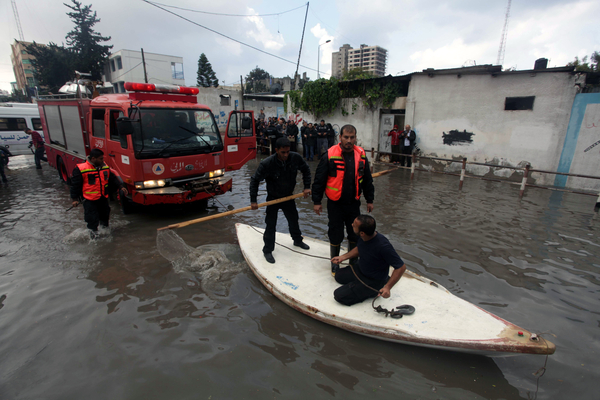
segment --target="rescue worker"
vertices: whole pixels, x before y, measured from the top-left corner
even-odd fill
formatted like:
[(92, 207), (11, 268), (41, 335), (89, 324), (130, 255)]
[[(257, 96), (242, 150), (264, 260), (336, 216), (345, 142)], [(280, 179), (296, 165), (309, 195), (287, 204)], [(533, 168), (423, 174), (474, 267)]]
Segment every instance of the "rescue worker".
[[(275, 145), (276, 153), (263, 160), (254, 174), (251, 178), (250, 187), (250, 194), (251, 208), (254, 210), (258, 209), (257, 198), (259, 185), (262, 180), (266, 180), (267, 188), (267, 201), (278, 199), (292, 195), (296, 184), (297, 171), (302, 171), (304, 187), (304, 197), (308, 198), (311, 193), (311, 177), (310, 168), (300, 154), (290, 151), (290, 141), (286, 138), (279, 138)], [(266, 227), (263, 237), (264, 244), (263, 251), (265, 259), (270, 263), (276, 263), (272, 253), (275, 247), (276, 228), (278, 211), (281, 209), (288, 221), (289, 229), (294, 245), (305, 250), (309, 249), (308, 245), (304, 243), (299, 224), (299, 217), (294, 199), (288, 201), (267, 206), (265, 219)]]
[(44, 141), (41, 136), (37, 131), (32, 130), (28, 128), (25, 128), (24, 131), (27, 135), (31, 135), (32, 142), (31, 143), (35, 149), (34, 156), (35, 164), (37, 169), (42, 169), (40, 161), (45, 161), (46, 163), (48, 158), (44, 157), (45, 149)]
[[(316, 214), (320, 215), (322, 211), (322, 202), (323, 194), (327, 195), (328, 231), (331, 258), (339, 256), (340, 246), (344, 238), (344, 226), (345, 226), (349, 243), (348, 249), (350, 253), (356, 246), (358, 238), (352, 226), (353, 222), (360, 214), (360, 196), (363, 191), (369, 213), (373, 210), (374, 188), (369, 164), (364, 149), (356, 145), (356, 128), (351, 125), (344, 125), (341, 130), (340, 143), (331, 147), (328, 151), (326, 156), (322, 157), (315, 173), (315, 178), (312, 189), (312, 198)], [(331, 262), (331, 270), (333, 277), (338, 269), (338, 265)], [(351, 263), (355, 263), (357, 258), (352, 258)]]
[(97, 240), (98, 234), (98, 225), (108, 227), (110, 212), (108, 197), (109, 188), (117, 188), (121, 191), (121, 195), (127, 195), (128, 191), (123, 185), (122, 181), (113, 174), (110, 169), (104, 162), (104, 153), (99, 149), (92, 149), (86, 162), (77, 165), (72, 174), (70, 192), (74, 207), (83, 202), (84, 212), (84, 219), (90, 232), (90, 237)]

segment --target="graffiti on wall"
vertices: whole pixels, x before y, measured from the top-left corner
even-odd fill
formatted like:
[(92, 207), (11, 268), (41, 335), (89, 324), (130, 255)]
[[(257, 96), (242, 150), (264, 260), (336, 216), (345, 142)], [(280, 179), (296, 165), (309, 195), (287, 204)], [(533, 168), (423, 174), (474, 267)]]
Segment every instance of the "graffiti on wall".
[(288, 114), (287, 120), (290, 121), (294, 121), (295, 124), (298, 125), (302, 124), (303, 120), (304, 121), (303, 117), (303, 113), (298, 113), (294, 114)]
[(214, 118), (215, 116), (215, 120), (219, 128), (226, 128), (227, 122), (227, 116), (225, 112), (223, 111), (218, 112), (220, 113), (215, 113)]
[(468, 132), (464, 129), (461, 133), (459, 130), (455, 129), (456, 130), (451, 130), (447, 133), (443, 131), (443, 144), (448, 145), (458, 145), (469, 144), (473, 142), (472, 138), (474, 135), (474, 133)]

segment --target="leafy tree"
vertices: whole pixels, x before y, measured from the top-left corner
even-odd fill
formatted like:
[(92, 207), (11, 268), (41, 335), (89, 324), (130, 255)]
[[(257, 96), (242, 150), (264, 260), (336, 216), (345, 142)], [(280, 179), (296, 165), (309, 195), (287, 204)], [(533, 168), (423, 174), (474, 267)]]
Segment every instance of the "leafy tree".
[(197, 81), (197, 85), (203, 87), (208, 87), (212, 86), (217, 87), (219, 86), (218, 80), (215, 73), (212, 68), (212, 67), (205, 54), (202, 53), (199, 58), (198, 62)]
[(257, 66), (246, 76), (246, 82), (245, 93), (256, 93), (265, 92), (269, 91), (269, 87), (268, 82), (271, 77), (269, 73), (262, 69)]
[(34, 42), (33, 44), (26, 46), (26, 51), (36, 58), (31, 60), (34, 71), (34, 76), (37, 81), (39, 86), (44, 87), (51, 92), (55, 92), (67, 82), (74, 78), (74, 66), (77, 61), (75, 53), (70, 49), (51, 43), (47, 46), (39, 45)]
[(75, 24), (75, 28), (68, 33), (66, 37), (66, 42), (70, 50), (77, 54), (76, 59), (75, 69), (84, 72), (91, 72), (93, 79), (100, 79), (103, 71), (104, 64), (110, 53), (111, 45), (103, 45), (100, 43), (109, 41), (111, 37), (104, 37), (100, 33), (93, 30), (94, 25), (101, 21), (97, 16), (96, 12), (91, 10), (91, 5), (82, 6), (80, 1), (72, 0), (72, 5), (62, 3), (73, 12), (67, 12), (67, 14)]
[(569, 66), (574, 66), (576, 71), (587, 72), (600, 72), (599, 66), (600, 62), (600, 52), (596, 51), (591, 55), (589, 63), (587, 55), (580, 59), (576, 56), (574, 61), (567, 64)]
[(353, 68), (346, 71), (344, 73), (341, 79), (343, 81), (348, 81), (364, 79), (368, 79), (375, 78), (375, 76), (370, 72), (364, 70), (360, 67), (356, 67), (358, 68)]

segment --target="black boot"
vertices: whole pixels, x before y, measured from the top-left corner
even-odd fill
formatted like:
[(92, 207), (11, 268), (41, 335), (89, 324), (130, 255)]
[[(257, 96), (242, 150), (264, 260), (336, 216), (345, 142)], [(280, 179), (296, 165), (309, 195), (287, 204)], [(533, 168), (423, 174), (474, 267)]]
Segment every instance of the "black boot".
[[(355, 242), (349, 241), (349, 245), (348, 252), (352, 251), (355, 247), (356, 249), (357, 243)], [(357, 256), (356, 258), (351, 258), (348, 263), (354, 267), (355, 266), (358, 259)]]
[[(336, 245), (330, 244), (330, 258), (336, 257), (339, 256), (340, 250), (340, 245)], [(335, 275), (339, 268), (339, 265), (332, 263), (331, 264), (331, 270), (332, 276), (336, 276)]]

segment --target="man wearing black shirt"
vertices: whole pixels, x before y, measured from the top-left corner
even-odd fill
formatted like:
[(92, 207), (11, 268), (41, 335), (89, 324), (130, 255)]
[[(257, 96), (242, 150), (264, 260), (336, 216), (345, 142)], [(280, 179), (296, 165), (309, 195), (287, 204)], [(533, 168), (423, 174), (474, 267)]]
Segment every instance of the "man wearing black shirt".
[[(267, 188), (267, 201), (278, 199), (292, 195), (296, 184), (297, 171), (301, 171), (303, 176), (304, 190), (304, 198), (310, 197), (311, 191), (310, 186), (311, 178), (310, 167), (299, 154), (290, 151), (290, 142), (285, 138), (279, 138), (275, 144), (276, 153), (263, 160), (254, 174), (251, 178), (250, 187), (250, 194), (251, 208), (254, 210), (258, 209), (257, 199), (259, 185), (262, 180), (266, 180)], [(263, 251), (265, 259), (270, 263), (276, 263), (272, 253), (275, 247), (276, 227), (278, 212), (280, 208), (288, 221), (289, 229), (294, 245), (305, 250), (309, 249), (308, 245), (304, 243), (299, 224), (299, 217), (294, 199), (284, 202), (267, 206), (265, 219), (266, 227), (263, 237), (264, 243)]]
[[(328, 227), (328, 233), (331, 258), (338, 256), (340, 251), (340, 245), (344, 238), (344, 226), (346, 229), (350, 251), (356, 246), (358, 238), (352, 227), (354, 221), (360, 214), (360, 195), (363, 191), (367, 205), (367, 209), (369, 213), (373, 210), (374, 188), (369, 163), (364, 150), (356, 144), (356, 128), (351, 125), (346, 125), (341, 128), (340, 143), (331, 147), (326, 155), (322, 157), (315, 173), (315, 179), (313, 184), (312, 197), (315, 212), (320, 215), (322, 211), (321, 201), (324, 193), (327, 197)], [(331, 266), (334, 277), (338, 269), (337, 265), (332, 262)]]
[(319, 125), (316, 126), (317, 138), (317, 147), (315, 153), (316, 156), (320, 159), (322, 155), (326, 152), (329, 147), (328, 144), (328, 130), (325, 124), (325, 120), (321, 120)]
[[(373, 217), (366, 215), (360, 215), (354, 221), (352, 225), (354, 231), (359, 237), (357, 247), (342, 256), (333, 257), (331, 261), (335, 264), (359, 256), (358, 266), (341, 268), (335, 275), (336, 281), (343, 285), (334, 291), (334, 299), (342, 304), (350, 306), (379, 295), (389, 299), (391, 290), (399, 280), (407, 268), (387, 238), (376, 231), (376, 223)], [(389, 266), (394, 267), (394, 271), (389, 278)], [(379, 290), (376, 293), (373, 289)]]

